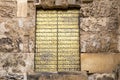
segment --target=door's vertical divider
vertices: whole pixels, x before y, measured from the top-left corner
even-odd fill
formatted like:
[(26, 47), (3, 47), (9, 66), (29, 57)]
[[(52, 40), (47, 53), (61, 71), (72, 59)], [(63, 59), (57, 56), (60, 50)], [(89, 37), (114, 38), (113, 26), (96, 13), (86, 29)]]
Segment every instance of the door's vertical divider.
[(58, 10), (57, 12), (57, 73), (58, 71)]
[(35, 47), (34, 52), (34, 70), (36, 73), (36, 66), (35, 61), (36, 63), (35, 58), (37, 52), (36, 41), (36, 34), (37, 22), (37, 8), (35, 8), (35, 41), (34, 45), (35, 43), (34, 49)]
[[(79, 28), (79, 34), (78, 32), (79, 36), (79, 72), (81, 69), (81, 39), (80, 34), (81, 36), (80, 31), (80, 12), (76, 13), (78, 14), (78, 28), (79, 26), (78, 30)], [(80, 10), (79, 9), (79, 11), (80, 11)]]

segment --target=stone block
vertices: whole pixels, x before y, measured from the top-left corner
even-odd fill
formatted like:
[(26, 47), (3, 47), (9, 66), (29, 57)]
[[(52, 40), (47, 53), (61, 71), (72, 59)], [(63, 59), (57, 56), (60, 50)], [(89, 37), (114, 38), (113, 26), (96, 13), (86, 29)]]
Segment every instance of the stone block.
[(36, 7), (33, 2), (28, 2), (27, 5), (28, 3), (27, 7), (28, 5), (27, 12), (27, 17), (30, 17), (32, 21), (33, 19), (34, 22), (31, 22), (35, 24), (35, 18), (36, 16), (35, 17), (36, 13), (35, 10), (36, 12)]
[(101, 17), (97, 18), (93, 17), (89, 17), (85, 18), (80, 18), (80, 29), (81, 29), (86, 32), (93, 32), (106, 31), (106, 32), (109, 31), (117, 31), (118, 29), (118, 21), (117, 17)]
[(76, 4), (76, 0), (68, 0), (68, 4)]
[(81, 33), (80, 39), (82, 40), (80, 40), (81, 46), (81, 52), (86, 52), (90, 53), (99, 52), (119, 52), (117, 48), (117, 44), (118, 46), (117, 41), (117, 35), (112, 32), (100, 31), (102, 32), (82, 32), (81, 30), (80, 34)]
[(80, 18), (80, 29), (81, 29), (86, 32), (90, 31), (91, 32), (103, 31), (107, 31), (109, 26), (107, 26), (107, 22), (109, 21), (109, 18), (103, 17), (105, 18), (97, 18), (93, 17), (90, 17), (86, 18)]
[(55, 0), (55, 2), (56, 8), (58, 6), (62, 8), (62, 7), (65, 8), (63, 7), (68, 7), (68, 1), (66, 0)]
[(55, 0), (45, 0), (41, 1), (41, 4), (43, 8), (50, 8), (54, 6), (55, 2)]
[(55, 3), (57, 5), (62, 5), (62, 0), (56, 0)]
[(90, 75), (88, 79), (89, 80), (116, 80), (116, 78), (115, 73), (104, 73), (102, 74), (96, 73), (91, 75)]
[(16, 17), (16, 3), (14, 2), (0, 2), (0, 17), (7, 18), (11, 18)]
[(28, 8), (27, 4), (27, 0), (17, 0), (17, 17), (27, 17), (27, 8)]
[(30, 74), (34, 73), (34, 53), (0, 53), (0, 69), (1, 73), (0, 71), (0, 76), (8, 76), (5, 74), (10, 74), (8, 73), (13, 74), (22, 74), (26, 73)]
[(0, 35), (4, 35), (4, 33), (9, 31), (10, 30), (6, 29), (5, 24), (5, 22), (1, 22), (0, 25), (0, 29), (1, 27), (0, 31)]
[(81, 70), (89, 71), (91, 73), (110, 73), (114, 71), (118, 66), (119, 63), (120, 65), (120, 54), (118, 53), (119, 54), (109, 53), (82, 53), (81, 56)]
[(89, 3), (83, 4), (81, 2), (80, 7), (81, 5), (81, 9), (80, 12), (81, 10), (80, 14), (81, 12), (81, 17), (91, 17), (89, 16), (98, 17), (108, 17), (113, 16), (111, 17), (116, 16), (118, 15), (116, 14), (118, 11), (118, 5), (115, 4), (117, 4), (117, 0), (94, 0), (93, 2), (88, 4)]
[(83, 73), (81, 72), (76, 72), (78, 73), (74, 72), (67, 72), (69, 73), (63, 72), (59, 72), (61, 73), (45, 73), (30, 75), (28, 75), (28, 80), (88, 80), (88, 77), (86, 73), (85, 75), (83, 71)]
[[(23, 49), (22, 48), (21, 44), (25, 45), (23, 44), (25, 43), (24, 40), (25, 37), (23, 36), (27, 34), (25, 33), (30, 34), (29, 39), (28, 41), (27, 39), (29, 45), (26, 45), (30, 47), (29, 48), (30, 52), (34, 52), (34, 41), (33, 41), (35, 38), (34, 31), (35, 33), (35, 7), (33, 2), (28, 2), (28, 5), (27, 10), (28, 10), (27, 14), (27, 18), (16, 18), (17, 8), (16, 9), (17, 5), (16, 3), (18, 2), (6, 1), (0, 1), (0, 8), (1, 6), (0, 11), (1, 11), (0, 14), (0, 28), (1, 26), (0, 35), (0, 40), (1, 38), (0, 42), (1, 40), (0, 44), (1, 42), (0, 47), (0, 52), (26, 52), (26, 50), (24, 51), (25, 48), (23, 46)], [(7, 44), (10, 43), (5, 41), (8, 41), (11, 40), (9, 41), (13, 43)], [(3, 38), (6, 39), (3, 43)]]
[[(0, 28), (1, 26), (0, 35), (0, 45), (1, 49), (0, 47), (0, 52), (22, 52), (26, 51), (25, 52), (29, 50), (22, 50), (26, 48), (22, 47), (24, 48), (22, 49), (21, 50), (19, 45), (24, 44), (22, 45), (26, 44), (26, 41), (28, 41), (27, 45), (28, 44), (29, 44), (28, 47), (30, 44), (30, 52), (34, 52), (34, 44), (35, 34), (34, 36), (35, 32), (35, 26), (34, 28), (35, 24), (35, 18), (15, 18), (11, 19), (5, 18), (1, 18), (0, 21)], [(29, 37), (27, 40), (26, 37), (23, 35), (29, 35)]]
[(80, 18), (80, 35), (81, 39), (80, 37), (81, 41), (81, 52), (119, 52), (117, 48), (118, 42), (116, 41), (118, 41), (117, 37), (118, 23), (118, 19), (115, 17), (104, 17), (98, 18), (92, 17), (88, 17), (86, 18)]

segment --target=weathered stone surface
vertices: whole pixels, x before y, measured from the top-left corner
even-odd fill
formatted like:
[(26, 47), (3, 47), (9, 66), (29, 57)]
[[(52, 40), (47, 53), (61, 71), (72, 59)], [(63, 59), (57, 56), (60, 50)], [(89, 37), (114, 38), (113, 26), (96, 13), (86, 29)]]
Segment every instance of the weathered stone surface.
[(13, 74), (18, 74), (16, 73), (21, 74), (27, 73), (30, 74), (34, 72), (34, 54), (32, 53), (0, 53), (0, 76), (8, 76), (5, 74), (10, 74), (8, 73)]
[(85, 74), (84, 72), (80, 73), (82, 72), (78, 73), (79, 72), (75, 73), (77, 72), (72, 72), (64, 73), (66, 72), (62, 72), (60, 73), (44, 73), (32, 75), (28, 75), (28, 80), (88, 80), (88, 78), (87, 74)]
[(68, 6), (68, 4), (67, 0), (56, 0), (55, 3), (55, 5), (62, 6)]
[(27, 2), (28, 4), (27, 0), (17, 0), (17, 17), (27, 17), (27, 7), (28, 9)]
[(118, 41), (117, 48), (120, 53), (120, 42), (119, 44), (120, 40), (120, 35), (117, 36)]
[(58, 8), (61, 9), (59, 8), (63, 9), (67, 9), (69, 7), (75, 7), (73, 8), (77, 7), (81, 7), (79, 6), (80, 0), (73, 0), (75, 1), (71, 0), (73, 1), (69, 0), (42, 0), (40, 1), (35, 1), (37, 2), (36, 5), (37, 7), (41, 7), (45, 9), (54, 9)]
[(92, 53), (97, 52), (119, 52), (118, 43), (119, 43), (117, 35), (119, 33), (118, 28), (119, 30), (118, 17), (118, 6), (117, 1), (111, 0), (96, 0), (94, 1), (92, 2), (94, 3), (89, 3), (81, 4), (80, 15), (81, 16), (80, 19), (80, 35), (81, 43), (80, 41), (81, 45), (81, 52), (91, 52), (89, 53), (94, 52)]
[[(1, 26), (0, 33), (0, 52), (26, 52), (26, 53), (30, 52), (34, 52), (34, 42), (35, 36), (34, 38), (35, 26), (35, 7), (33, 2), (29, 2), (28, 5), (28, 9), (27, 18), (16, 18), (17, 10), (16, 6), (17, 6), (16, 2), (12, 1), (14, 2), (8, 1), (0, 1), (0, 8), (1, 6), (0, 11), (1, 11), (0, 14), (0, 28)], [(25, 35), (28, 35), (29, 36), (27, 40), (26, 39)], [(26, 47), (30, 49), (25, 50), (26, 46), (28, 46)], [(25, 47), (24, 44), (27, 44)]]
[(118, 28), (118, 19), (115, 17), (104, 17), (100, 18), (102, 17), (97, 18), (93, 17), (90, 17), (86, 18), (80, 18), (80, 23), (81, 21), (80, 28), (81, 30), (87, 32), (96, 32), (107, 31), (105, 32), (110, 31), (116, 31)]
[(80, 35), (81, 43), (81, 52), (90, 52), (90, 53), (94, 52), (92, 53), (97, 52), (118, 52), (117, 47), (117, 37), (114, 33), (116, 32), (108, 32), (104, 31), (98, 32), (82, 32), (81, 30), (81, 37)]
[(116, 78), (115, 73), (107, 73), (101, 74), (95, 73), (97, 74), (90, 75), (88, 79), (89, 80), (116, 80)]
[(118, 73), (118, 80), (120, 80), (120, 66), (119, 64)]
[[(120, 28), (118, 24), (119, 22), (120, 24), (119, 16), (120, 18), (120, 7), (118, 7), (118, 2), (116, 2), (120, 0), (95, 0), (91, 3), (81, 3), (80, 18), (80, 28), (81, 48), (81, 52), (92, 52), (88, 54), (90, 55), (82, 54), (81, 57), (81, 64), (82, 70), (86, 70), (92, 72), (110, 72), (115, 71), (119, 74), (118, 78), (120, 79), (120, 74), (119, 67), (116, 71), (117, 64), (120, 64), (120, 58), (119, 53), (114, 55), (115, 54), (110, 54), (110, 52), (119, 52), (120, 50), (120, 42), (118, 37), (119, 37)], [(20, 80), (24, 78), (24, 73), (32, 74), (34, 69), (34, 54), (30, 54), (28, 53), (34, 52), (35, 34), (35, 15), (36, 15), (35, 11), (36, 9), (33, 0), (28, 0), (27, 18), (16, 18), (17, 10), (17, 4), (16, 0), (0, 0), (0, 52), (4, 52), (5, 53), (0, 53), (0, 77), (4, 77), (0, 79), (1, 80), (5, 78), (9, 80), (12, 78)], [(78, 75), (65, 75), (61, 74), (49, 75), (46, 76), (42, 74), (42, 76), (40, 76), (32, 75), (34, 76), (27, 79), (30, 80), (39, 80), (37, 79), (44, 80), (42, 79), (51, 80), (87, 80), (87, 76), (82, 74)], [(99, 74), (95, 73), (97, 74), (91, 75), (89, 76), (89, 80), (114, 80), (115, 78), (114, 74)], [(55, 4), (55, 0), (40, 0), (44, 2), (42, 3), (43, 7), (51, 7)], [(66, 0), (62, 0), (63, 6), (62, 4), (63, 7), (68, 6), (69, 3), (66, 2)], [(106, 52), (103, 54), (97, 54), (100, 56), (96, 56), (96, 54), (102, 52)], [(77, 0), (77, 5), (79, 2), (79, 0)], [(92, 54), (94, 52), (98, 52), (94, 54)], [(19, 53), (17, 54), (14, 53)]]
[(34, 18), (30, 20), (33, 20), (33, 22), (31, 23), (35, 24), (35, 19), (36, 15), (35, 17), (36, 13), (35, 10), (36, 12), (36, 7), (33, 2), (29, 2), (27, 6), (28, 6), (28, 10), (26, 11), (28, 11), (27, 16), (28, 17)]
[(8, 74), (2, 78), (5, 80), (25, 80), (24, 77), (24, 75), (22, 74)]
[(93, 3), (88, 3), (90, 4), (86, 3), (88, 4), (80, 4), (81, 6), (81, 11), (80, 14), (81, 12), (81, 17), (93, 16), (96, 17), (107, 17), (114, 16), (118, 15), (116, 14), (118, 11), (118, 7), (117, 0), (94, 0)]
[(76, 0), (68, 0), (68, 4), (76, 4)]
[(111, 54), (99, 53), (98, 54), (96, 53), (92, 54), (94, 53), (88, 53), (84, 54), (85, 53), (81, 54), (81, 70), (89, 71), (91, 73), (104, 73), (111, 72), (115, 71), (115, 70), (118, 66), (119, 63), (120, 65), (120, 54), (116, 54), (112, 53)]
[[(0, 46), (4, 48), (1, 48), (4, 50), (0, 51), (1, 52), (19, 52), (20, 51), (19, 46), (20, 43), (23, 43), (22, 37), (23, 38), (25, 32), (24, 29), (19, 28), (18, 26), (19, 26), (16, 19), (10, 19), (12, 20), (8, 20), (4, 22), (5, 24), (4, 25), (4, 29), (5, 29), (7, 30), (2, 33), (7, 37), (1, 37), (1, 45)], [(10, 50), (7, 50), (7, 46), (9, 46), (11, 45), (12, 50), (8, 51)], [(6, 42), (3, 42), (2, 43), (2, 39), (6, 40)], [(9, 44), (5, 44), (7, 43), (8, 43), (9, 40)], [(3, 45), (7, 45), (5, 46)]]
[(117, 35), (118, 39), (118, 49), (120, 52), (120, 1), (118, 0), (118, 31), (117, 29), (118, 37)]
[(14, 2), (0, 2), (0, 17), (7, 18), (12, 18), (16, 16), (16, 3)]
[[(0, 78), (0, 79), (1, 80), (9, 80), (14, 79), (19, 80), (23, 80), (24, 73), (29, 73), (29, 74), (33, 73), (34, 69), (34, 62), (33, 60), (34, 54), (30, 54), (27, 52), (34, 52), (34, 41), (35, 23), (35, 7), (32, 2), (28, 3), (28, 17), (26, 18), (16, 18), (16, 2), (6, 2), (2, 1), (4, 2), (0, 2), (0, 21), (0, 28), (1, 26), (0, 33), (0, 52), (5, 52), (7, 53), (0, 53), (1, 54), (0, 59), (1, 64), (0, 65), (0, 77), (2, 76), (4, 78)], [(13, 53), (12, 52), (21, 52), (23, 53), (17, 54), (11, 54)], [(28, 38), (26, 39), (25, 35), (28, 35)], [(26, 52), (29, 54), (24, 54), (24, 52)], [(8, 53), (9, 52), (11, 52), (12, 53)], [(9, 74), (11, 75), (6, 75)], [(18, 75), (20, 74), (21, 76)], [(22, 79), (21, 77), (22, 75)]]

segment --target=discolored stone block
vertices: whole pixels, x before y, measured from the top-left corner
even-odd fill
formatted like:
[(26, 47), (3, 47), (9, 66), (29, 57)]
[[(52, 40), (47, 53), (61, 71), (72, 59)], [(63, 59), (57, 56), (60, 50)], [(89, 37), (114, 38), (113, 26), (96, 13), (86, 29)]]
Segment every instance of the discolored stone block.
[(81, 70), (89, 71), (91, 73), (110, 73), (114, 71), (118, 66), (119, 63), (120, 65), (120, 54), (118, 54), (110, 53), (112, 54), (108, 53), (110, 54), (104, 53), (82, 53), (81, 56)]
[(27, 17), (27, 7), (28, 9), (27, 4), (27, 0), (17, 0), (17, 17)]

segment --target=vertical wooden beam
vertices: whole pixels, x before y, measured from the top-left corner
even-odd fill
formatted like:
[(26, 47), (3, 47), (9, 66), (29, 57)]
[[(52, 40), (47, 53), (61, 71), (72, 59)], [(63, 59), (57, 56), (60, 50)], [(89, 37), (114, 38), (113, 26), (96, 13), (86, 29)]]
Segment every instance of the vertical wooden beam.
[(27, 17), (27, 0), (17, 0), (17, 17)]

